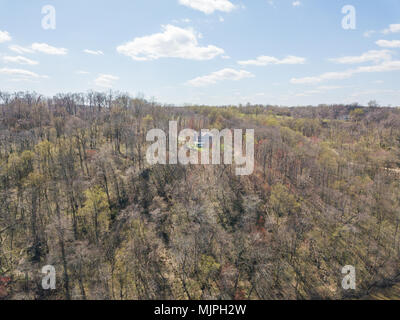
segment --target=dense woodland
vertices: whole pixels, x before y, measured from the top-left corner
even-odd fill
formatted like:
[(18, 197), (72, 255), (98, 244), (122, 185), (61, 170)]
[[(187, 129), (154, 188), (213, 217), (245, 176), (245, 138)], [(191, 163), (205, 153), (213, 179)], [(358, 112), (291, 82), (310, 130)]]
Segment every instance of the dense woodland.
[[(0, 299), (337, 299), (356, 299), (370, 296), (378, 288), (394, 286), (400, 279), (400, 109), (372, 106), (344, 105), (292, 108), (256, 105), (212, 107), (206, 106), (167, 106), (117, 92), (74, 94), (61, 94), (48, 98), (35, 93), (2, 93), (0, 101)], [(169, 120), (177, 120), (180, 128), (204, 129), (255, 128), (255, 172), (249, 176), (235, 176), (235, 166), (223, 165), (148, 165), (145, 156), (147, 147), (146, 134), (152, 127), (167, 130)], [(45, 291), (41, 285), (41, 267), (54, 264), (57, 272), (57, 289)], [(357, 269), (357, 289), (346, 291), (341, 288), (342, 268), (351, 264)]]

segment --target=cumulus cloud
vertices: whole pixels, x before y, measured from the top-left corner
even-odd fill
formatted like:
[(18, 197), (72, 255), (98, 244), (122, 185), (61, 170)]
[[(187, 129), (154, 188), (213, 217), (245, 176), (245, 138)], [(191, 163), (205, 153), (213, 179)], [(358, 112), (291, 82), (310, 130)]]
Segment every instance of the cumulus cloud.
[(32, 60), (22, 56), (4, 56), (3, 58), (4, 62), (11, 63), (15, 63), (25, 65), (37, 65), (39, 62)]
[(8, 32), (6, 31), (1, 31), (0, 29), (0, 43), (7, 42), (7, 41), (11, 41), (12, 39), (12, 38)]
[(365, 73), (387, 72), (400, 70), (400, 61), (384, 61), (383, 63), (376, 65), (368, 66), (364, 66), (340, 72), (330, 72), (322, 74), (318, 76), (311, 77), (297, 78), (292, 78), (290, 83), (297, 84), (313, 84), (322, 82), (328, 80), (340, 80), (344, 79), (349, 78), (356, 74)]
[(205, 86), (216, 83), (220, 81), (226, 80), (230, 80), (237, 81), (246, 78), (251, 78), (255, 76), (251, 73), (244, 70), (237, 70), (229, 68), (224, 69), (220, 70), (207, 75), (195, 78), (187, 82), (187, 84), (192, 86), (199, 87)]
[(385, 40), (378, 40), (376, 43), (378, 46), (388, 48), (399, 48), (400, 46), (400, 40), (391, 40), (393, 41)]
[(84, 50), (83, 51), (83, 52), (88, 54), (95, 55), (104, 55), (104, 53), (100, 50), (92, 50), (86, 49)]
[(57, 48), (49, 45), (45, 43), (33, 43), (31, 46), (32, 50), (43, 53), (51, 55), (66, 55), (68, 51), (67, 49), (63, 48)]
[(254, 60), (238, 61), (238, 64), (243, 65), (244, 65), (265, 66), (273, 64), (279, 65), (280, 64), (304, 64), (306, 60), (305, 58), (293, 56), (288, 56), (283, 59), (279, 59), (274, 57), (268, 56), (260, 56)]
[(328, 59), (331, 61), (336, 63), (345, 64), (352, 64), (368, 62), (374, 61), (372, 62), (378, 63), (382, 61), (387, 61), (392, 59), (392, 52), (389, 50), (371, 50), (359, 56), (347, 56), (338, 58)]
[(396, 33), (400, 32), (400, 24), (390, 24), (388, 28), (383, 30), (382, 33), (385, 34)]
[(112, 87), (114, 82), (120, 79), (119, 78), (119, 77), (111, 75), (105, 74), (100, 74), (95, 80), (95, 84), (100, 87), (109, 88), (111, 88)]
[(209, 60), (215, 58), (216, 56), (224, 54), (224, 50), (215, 46), (211, 45), (204, 47), (200, 46), (198, 42), (199, 35), (192, 29), (186, 29), (170, 25), (162, 26), (163, 31), (152, 35), (136, 38), (132, 41), (124, 44), (117, 47), (117, 51), (120, 53), (130, 57), (134, 60), (139, 61), (145, 61), (154, 60), (162, 58), (178, 58), (196, 60)]
[(179, 0), (180, 5), (184, 5), (193, 9), (198, 10), (206, 14), (211, 14), (216, 11), (229, 12), (235, 9), (235, 5), (229, 1), (227, 0)]
[(299, 1), (294, 1), (293, 3), (292, 1), (292, 6), (295, 7), (299, 7), (301, 4), (301, 2)]

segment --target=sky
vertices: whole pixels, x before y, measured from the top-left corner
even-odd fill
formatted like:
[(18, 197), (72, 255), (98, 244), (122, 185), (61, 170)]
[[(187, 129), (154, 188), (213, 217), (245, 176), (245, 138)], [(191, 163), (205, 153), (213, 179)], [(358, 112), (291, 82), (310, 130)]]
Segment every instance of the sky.
[(250, 103), (294, 106), (357, 102), (363, 104), (375, 99), (380, 105), (400, 106), (400, 0), (157, 0), (46, 0), (0, 0), (0, 90), (11, 92), (22, 91), (34, 91), (49, 96), (59, 93), (114, 90), (143, 96), (161, 103), (181, 105), (185, 104), (234, 105)]

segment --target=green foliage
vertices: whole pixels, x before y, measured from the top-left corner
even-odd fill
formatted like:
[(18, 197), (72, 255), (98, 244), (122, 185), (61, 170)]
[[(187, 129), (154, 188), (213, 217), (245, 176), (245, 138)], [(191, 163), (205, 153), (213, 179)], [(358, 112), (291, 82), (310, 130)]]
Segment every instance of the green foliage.
[(300, 203), (297, 202), (295, 196), (289, 193), (288, 189), (282, 184), (277, 184), (272, 187), (270, 199), (269, 204), (275, 214), (280, 217), (288, 216), (294, 214), (299, 211), (300, 207)]
[(79, 209), (78, 216), (81, 220), (81, 223), (83, 231), (89, 233), (91, 239), (98, 241), (100, 235), (105, 233), (109, 231), (110, 221), (110, 213), (109, 209), (107, 205), (107, 197), (105, 192), (98, 186), (94, 186), (93, 188), (89, 189), (84, 192), (86, 200), (83, 207)]

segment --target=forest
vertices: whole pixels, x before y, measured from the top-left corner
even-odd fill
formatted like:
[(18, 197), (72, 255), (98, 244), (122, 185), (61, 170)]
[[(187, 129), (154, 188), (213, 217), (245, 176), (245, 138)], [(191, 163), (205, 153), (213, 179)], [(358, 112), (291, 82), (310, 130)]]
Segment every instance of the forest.
[[(90, 91), (86, 93), (69, 93), (46, 97), (34, 92), (0, 93), (0, 299), (11, 300), (212, 300), (275, 300), (400, 298), (395, 288), (400, 282), (400, 108), (357, 105), (325, 105), (301, 107), (281, 107), (269, 105), (211, 106), (172, 106), (118, 92), (103, 93)], [(169, 121), (177, 121), (179, 129), (255, 129), (255, 167), (252, 175), (236, 176), (232, 165), (149, 165), (146, 160), (146, 133), (154, 127), (168, 132)], [(355, 290), (344, 290), (341, 285), (343, 277), (342, 268), (347, 265), (355, 266), (358, 284)], [(54, 266), (57, 277), (55, 290), (43, 290), (41, 269), (47, 265)]]

